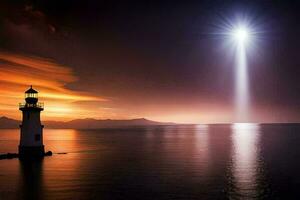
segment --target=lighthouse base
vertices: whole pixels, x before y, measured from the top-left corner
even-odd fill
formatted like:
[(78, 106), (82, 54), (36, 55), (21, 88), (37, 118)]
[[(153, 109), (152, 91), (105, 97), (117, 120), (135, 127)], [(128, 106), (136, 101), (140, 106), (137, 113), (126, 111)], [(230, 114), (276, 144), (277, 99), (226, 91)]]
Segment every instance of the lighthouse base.
[(44, 157), (45, 155), (44, 145), (40, 146), (19, 146), (19, 158), (29, 157), (36, 158)]

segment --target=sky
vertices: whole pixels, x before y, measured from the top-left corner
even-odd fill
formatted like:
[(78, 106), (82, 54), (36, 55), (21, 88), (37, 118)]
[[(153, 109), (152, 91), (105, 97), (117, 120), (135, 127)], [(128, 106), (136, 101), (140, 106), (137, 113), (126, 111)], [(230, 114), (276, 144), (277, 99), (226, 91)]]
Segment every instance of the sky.
[(19, 119), (21, 115), (17, 104), (24, 101), (24, 92), (31, 85), (39, 91), (39, 100), (44, 102), (45, 110), (42, 114), (42, 119), (64, 121), (80, 118), (117, 119), (145, 118), (158, 121), (188, 123), (226, 123), (235, 121), (234, 86), (235, 58), (231, 47), (226, 46), (226, 38), (222, 35), (228, 24), (232, 24), (239, 18), (247, 19), (258, 33), (254, 47), (247, 54), (250, 99), (249, 122), (300, 122), (300, 56), (299, 22), (300, 16), (300, 3), (293, 1), (165, 1), (161, 2), (149, 1), (78, 1), (74, 0), (14, 1), (2, 0), (0, 6), (0, 115)]

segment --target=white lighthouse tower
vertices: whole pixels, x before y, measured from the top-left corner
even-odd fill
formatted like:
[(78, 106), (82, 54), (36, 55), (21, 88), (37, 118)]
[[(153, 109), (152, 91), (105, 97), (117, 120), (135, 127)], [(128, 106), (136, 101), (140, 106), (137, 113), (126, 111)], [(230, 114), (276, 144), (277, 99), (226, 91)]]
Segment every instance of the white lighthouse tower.
[(20, 103), (19, 108), (22, 112), (22, 123), (20, 126), (21, 132), (19, 148), (19, 157), (41, 157), (45, 154), (43, 142), (43, 127), (45, 127), (41, 124), (40, 117), (40, 112), (44, 110), (43, 103), (38, 103), (38, 92), (31, 87), (25, 93), (25, 103)]

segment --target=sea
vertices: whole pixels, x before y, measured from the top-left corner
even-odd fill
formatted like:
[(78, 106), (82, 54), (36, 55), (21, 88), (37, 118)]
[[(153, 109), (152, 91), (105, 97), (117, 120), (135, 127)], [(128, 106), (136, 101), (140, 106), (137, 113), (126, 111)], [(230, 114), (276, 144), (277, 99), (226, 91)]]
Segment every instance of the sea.
[[(178, 200), (201, 199), (300, 199), (300, 124), (221, 124), (217, 125), (182, 125), (160, 126), (145, 126), (90, 130), (60, 129), (44, 129), (44, 142), (46, 150), (51, 150), (54, 154), (41, 160), (31, 161), (22, 161), (18, 159), (0, 160), (0, 200), (39, 199), (44, 200), (79, 200), (90, 199), (113, 200), (125, 199), (150, 200), (162, 200), (173, 199)], [(0, 153), (17, 152), (20, 134), (18, 129), (1, 129), (0, 134)]]

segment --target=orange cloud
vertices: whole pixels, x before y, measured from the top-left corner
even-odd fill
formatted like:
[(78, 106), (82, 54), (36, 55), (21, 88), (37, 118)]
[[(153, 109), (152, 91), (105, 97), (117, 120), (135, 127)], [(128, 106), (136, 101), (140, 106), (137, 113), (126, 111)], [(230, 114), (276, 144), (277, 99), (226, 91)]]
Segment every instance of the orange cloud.
[(95, 102), (107, 101), (107, 99), (103, 97), (87, 93), (86, 91), (76, 91), (66, 88), (66, 84), (71, 83), (78, 80), (71, 68), (58, 64), (54, 60), (31, 56), (22, 55), (5, 52), (0, 52), (0, 113), (12, 117), (16, 117), (19, 113), (17, 108), (18, 102), (23, 101), (24, 91), (31, 85), (42, 93), (39, 94), (40, 99), (46, 103), (47, 109), (46, 107), (45, 118), (55, 116), (55, 115), (62, 116), (66, 118), (74, 118), (74, 114), (83, 115), (88, 112), (85, 110), (75, 109), (74, 103), (78, 101), (91, 101)]
[[(59, 81), (62, 80), (65, 82), (72, 82), (77, 80), (77, 79), (74, 75), (71, 69), (62, 65), (60, 65), (56, 63), (52, 60), (43, 58), (30, 56), (16, 55), (9, 53), (0, 52), (0, 60), (3, 61), (10, 62), (8, 63), (14, 64), (15, 68), (17, 67), (25, 69), (37, 70), (35, 74), (40, 75), (38, 72), (48, 73), (56, 75), (52, 78)], [(34, 74), (35, 71), (30, 71), (29, 70), (30, 74)]]

